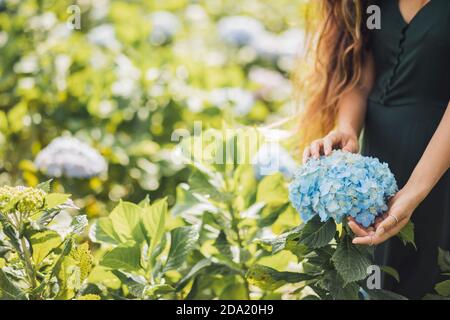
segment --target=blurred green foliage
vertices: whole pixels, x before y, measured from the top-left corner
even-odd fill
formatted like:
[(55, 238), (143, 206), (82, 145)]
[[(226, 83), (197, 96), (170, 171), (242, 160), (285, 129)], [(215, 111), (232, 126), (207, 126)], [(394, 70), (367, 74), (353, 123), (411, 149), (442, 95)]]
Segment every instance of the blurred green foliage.
[[(201, 120), (206, 127), (221, 127), (225, 122), (231, 125), (243, 124), (248, 125), (260, 124), (290, 112), (290, 95), (271, 100), (258, 95), (262, 86), (249, 78), (250, 70), (258, 66), (275, 72), (284, 77), (289, 77), (289, 71), (269, 59), (261, 59), (248, 48), (237, 48), (227, 45), (218, 37), (217, 21), (226, 16), (235, 15), (248, 15), (261, 21), (269, 32), (278, 34), (290, 28), (303, 28), (302, 15), (307, 1), (206, 0), (202, 1), (184, 0), (110, 1), (2, 0), (0, 6), (0, 184), (13, 184), (22, 183), (33, 186), (44, 178), (33, 165), (35, 155), (54, 138), (66, 133), (70, 133), (90, 143), (108, 160), (109, 168), (107, 176), (92, 178), (86, 181), (60, 178), (54, 182), (59, 191), (71, 191), (79, 206), (91, 217), (105, 214), (119, 198), (137, 202), (149, 193), (152, 199), (168, 194), (169, 205), (173, 205), (176, 184), (187, 180), (188, 170), (172, 163), (170, 156), (174, 144), (171, 140), (172, 131), (180, 127), (191, 131), (195, 120)], [(204, 98), (212, 90), (226, 87), (246, 88), (257, 98), (246, 115), (235, 115), (229, 107), (220, 108)], [(178, 19), (179, 25), (174, 35), (162, 42), (151, 38), (155, 28), (152, 13), (168, 10)], [(67, 8), (75, 3), (80, 9), (81, 29), (72, 31), (67, 25), (74, 13)]]

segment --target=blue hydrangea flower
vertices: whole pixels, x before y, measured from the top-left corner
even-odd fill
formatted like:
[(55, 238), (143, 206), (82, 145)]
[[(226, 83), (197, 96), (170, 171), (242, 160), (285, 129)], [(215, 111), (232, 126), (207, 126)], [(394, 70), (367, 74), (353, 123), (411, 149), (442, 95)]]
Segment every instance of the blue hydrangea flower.
[(388, 210), (387, 200), (398, 191), (396, 180), (386, 163), (381, 163), (378, 159), (337, 150), (332, 152), (331, 156), (312, 159), (298, 169), (292, 182), (289, 187), (289, 195), (291, 203), (300, 214), (305, 223), (316, 215), (320, 216), (322, 222), (332, 218), (339, 224), (346, 216), (352, 216), (360, 224), (365, 227), (372, 225), (376, 217)]

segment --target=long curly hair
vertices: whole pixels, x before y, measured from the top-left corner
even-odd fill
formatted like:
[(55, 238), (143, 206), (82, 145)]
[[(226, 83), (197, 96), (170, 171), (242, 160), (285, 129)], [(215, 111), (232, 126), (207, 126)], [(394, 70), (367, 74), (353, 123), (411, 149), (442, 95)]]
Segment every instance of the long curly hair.
[[(368, 0), (321, 0), (313, 3), (314, 16), (320, 18), (313, 21), (309, 20), (307, 31), (308, 35), (308, 49), (306, 59), (302, 59), (313, 68), (306, 73), (304, 67), (300, 68), (294, 78), (301, 93), (307, 97), (301, 117), (299, 130), (300, 138), (300, 148), (302, 149), (312, 141), (325, 135), (335, 127), (339, 101), (342, 96), (359, 84), (362, 78), (362, 70), (366, 59), (369, 40), (369, 34), (366, 25), (367, 16), (366, 8), (375, 2)], [(312, 29), (317, 30), (314, 32), (308, 31)]]

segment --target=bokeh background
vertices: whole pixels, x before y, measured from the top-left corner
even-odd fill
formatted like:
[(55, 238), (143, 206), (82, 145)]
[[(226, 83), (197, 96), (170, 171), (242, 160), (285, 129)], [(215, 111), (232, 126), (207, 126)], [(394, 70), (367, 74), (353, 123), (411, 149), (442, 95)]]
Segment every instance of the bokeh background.
[[(91, 218), (103, 215), (120, 199), (138, 201), (148, 194), (153, 199), (168, 195), (169, 205), (173, 204), (176, 186), (187, 179), (190, 170), (172, 161), (172, 152), (176, 143), (170, 138), (175, 129), (193, 130), (194, 121), (202, 121), (204, 128), (277, 125), (295, 117), (297, 108), (290, 79), (297, 68), (297, 61), (305, 46), (305, 14), (309, 5), (307, 0), (156, 0), (134, 1), (92, 0), (69, 1), (53, 0), (0, 0), (0, 184), (24, 184), (33, 186), (53, 175), (55, 188), (71, 193), (79, 206)], [(41, 162), (35, 158), (54, 138), (74, 136), (94, 148), (106, 160), (107, 170), (82, 175), (94, 167), (103, 167), (94, 155), (91, 161), (82, 160), (70, 152), (81, 147), (65, 141), (66, 146), (41, 155)], [(42, 162), (51, 161), (57, 155), (60, 162), (72, 162), (79, 174), (49, 174), (52, 170), (42, 170)], [(77, 12), (71, 5), (76, 5), (80, 12), (79, 29), (69, 28)]]

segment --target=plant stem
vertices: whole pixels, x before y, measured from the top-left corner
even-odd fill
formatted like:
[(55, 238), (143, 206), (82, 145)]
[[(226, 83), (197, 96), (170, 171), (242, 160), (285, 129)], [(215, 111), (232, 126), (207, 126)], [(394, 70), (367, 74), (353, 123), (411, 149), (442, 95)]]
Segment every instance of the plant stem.
[(20, 237), (20, 240), (22, 248), (22, 255), (25, 265), (26, 272), (30, 282), (31, 288), (32, 290), (36, 288), (37, 285), (36, 280), (36, 273), (33, 266), (30, 253), (26, 245), (26, 240), (24, 237)]
[[(237, 242), (239, 249), (239, 262), (244, 272), (244, 273), (241, 277), (244, 283), (246, 294), (246, 299), (250, 301), (250, 293), (249, 284), (245, 274), (247, 272), (247, 268), (245, 264), (246, 263), (241, 262), (241, 252), (243, 248), (244, 250), (244, 243), (242, 238), (241, 238), (238, 226), (239, 221), (239, 217), (236, 216), (236, 213), (233, 207), (231, 200), (227, 200), (227, 206), (230, 213), (231, 219), (231, 225), (232, 229), (236, 234)], [(228, 175), (227, 177), (226, 175), (225, 180), (228, 194), (230, 191), (230, 187), (228, 179)]]

